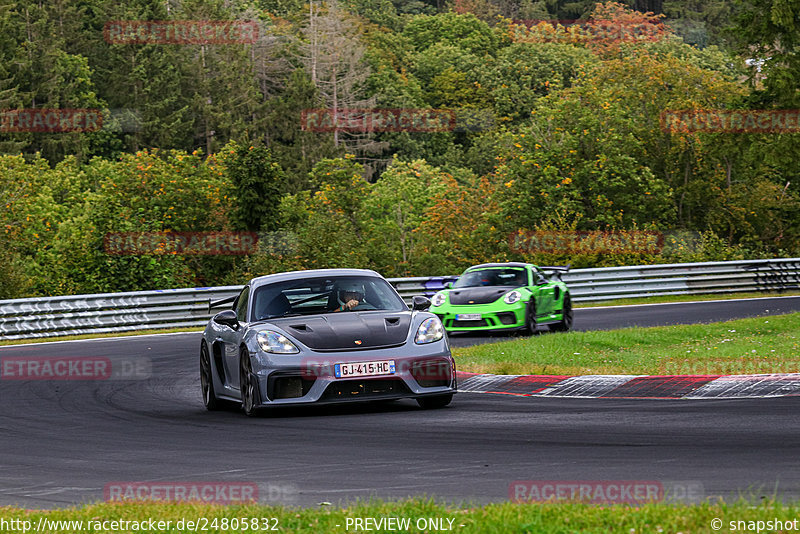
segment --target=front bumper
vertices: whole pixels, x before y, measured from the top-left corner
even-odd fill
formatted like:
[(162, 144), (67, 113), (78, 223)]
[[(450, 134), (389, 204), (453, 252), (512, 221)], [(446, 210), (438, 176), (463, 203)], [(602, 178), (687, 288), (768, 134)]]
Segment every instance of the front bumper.
[[(442, 350), (423, 355), (408, 356), (408, 348), (400, 347), (370, 351), (318, 353), (304, 356), (268, 355), (261, 353), (252, 359), (260, 391), (261, 406), (339, 403), (343, 402), (416, 398), (455, 393), (457, 388), (455, 364), (445, 343), (437, 343)], [(341, 378), (335, 377), (334, 368), (337, 363), (369, 362), (377, 360), (393, 360), (395, 364), (395, 373), (387, 375)], [(255, 365), (260, 359), (263, 365)]]
[[(445, 305), (438, 307), (432, 307), (430, 311), (438, 316), (442, 322), (446, 331), (451, 332), (471, 332), (509, 330), (523, 329), (526, 324), (527, 302), (520, 301), (511, 305), (498, 306), (498, 303), (463, 305)], [(464, 314), (480, 314), (480, 319), (474, 320), (464, 320), (457, 317)]]

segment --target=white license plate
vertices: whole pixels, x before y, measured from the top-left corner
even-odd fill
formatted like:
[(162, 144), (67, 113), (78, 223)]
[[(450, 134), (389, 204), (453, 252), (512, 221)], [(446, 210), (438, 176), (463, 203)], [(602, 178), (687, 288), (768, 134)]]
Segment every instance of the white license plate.
[(395, 360), (388, 360), (386, 361), (379, 361), (335, 364), (334, 370), (336, 378), (344, 378), (364, 376), (374, 376), (395, 374)]
[(481, 314), (477, 313), (471, 313), (469, 314), (456, 314), (456, 320), (471, 321), (478, 320), (482, 319), (482, 318)]

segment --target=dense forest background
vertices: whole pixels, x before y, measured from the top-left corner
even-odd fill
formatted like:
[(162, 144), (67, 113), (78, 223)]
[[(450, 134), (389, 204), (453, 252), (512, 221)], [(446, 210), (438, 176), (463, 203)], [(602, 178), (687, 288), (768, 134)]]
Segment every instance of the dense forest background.
[[(800, 182), (797, 177), (798, 134), (665, 132), (659, 118), (666, 109), (798, 109), (800, 8), (789, 0), (645, 0), (600, 4), (585, 0), (344, 0), (310, 3), (298, 0), (18, 0), (0, 3), (0, 113), (23, 109), (100, 109), (106, 119), (96, 132), (0, 132), (0, 298), (241, 283), (248, 276), (292, 269), (327, 267), (370, 267), (387, 276), (454, 274), (473, 263), (509, 259), (590, 266), (787, 256), (800, 253)], [(105, 234), (135, 232), (260, 231), (260, 251), (246, 256), (113, 255), (104, 250)], [(108, 21), (258, 20), (258, 39), (247, 44), (113, 44), (103, 36)], [(519, 251), (508, 245), (512, 233), (536, 231), (654, 231), (667, 236), (662, 252), (561, 254)], [(304, 110), (339, 109), (447, 109), (455, 121), (443, 131), (313, 131), (303, 128)]]

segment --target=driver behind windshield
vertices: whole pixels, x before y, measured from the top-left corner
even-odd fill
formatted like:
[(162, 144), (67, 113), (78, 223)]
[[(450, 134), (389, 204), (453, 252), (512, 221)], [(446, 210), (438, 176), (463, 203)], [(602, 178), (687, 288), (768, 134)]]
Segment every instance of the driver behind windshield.
[(339, 306), (333, 311), (337, 312), (351, 310), (364, 301), (366, 291), (363, 283), (357, 282), (342, 282), (337, 289), (337, 299)]
[(457, 281), (454, 288), (462, 288), (484, 286), (515, 286), (517, 287), (527, 285), (527, 276), (525, 271), (521, 269), (508, 269), (504, 270), (494, 269), (484, 269), (477, 271), (468, 272)]

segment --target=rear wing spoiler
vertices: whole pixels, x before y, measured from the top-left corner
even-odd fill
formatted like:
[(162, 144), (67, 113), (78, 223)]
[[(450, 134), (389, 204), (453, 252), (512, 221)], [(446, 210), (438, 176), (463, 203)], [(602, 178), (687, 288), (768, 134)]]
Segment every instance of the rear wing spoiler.
[(538, 268), (544, 272), (549, 273), (551, 278), (555, 277), (559, 280), (561, 280), (561, 275), (569, 271), (571, 267), (571, 264), (567, 264), (566, 266), (540, 266)]
[(214, 301), (209, 300), (208, 308), (209, 312), (213, 308), (221, 306), (225, 304), (232, 303), (239, 295), (233, 295), (235, 296), (225, 298), (220, 300)]

